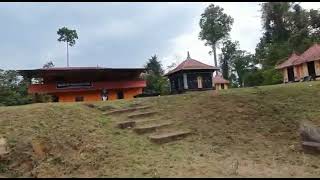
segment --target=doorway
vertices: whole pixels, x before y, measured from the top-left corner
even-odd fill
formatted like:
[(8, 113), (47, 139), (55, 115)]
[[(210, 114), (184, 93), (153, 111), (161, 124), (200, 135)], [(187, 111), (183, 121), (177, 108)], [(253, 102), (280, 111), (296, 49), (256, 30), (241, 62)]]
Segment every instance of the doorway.
[(294, 71), (293, 67), (288, 67), (287, 70), (288, 76), (288, 80), (289, 82), (293, 82), (294, 80)]
[(312, 62), (307, 62), (307, 64), (309, 76), (312, 76), (314, 78), (316, 75), (315, 70), (314, 61), (310, 61)]
[(123, 91), (118, 91), (117, 94), (117, 99), (123, 99), (124, 97)]
[(198, 87), (198, 88), (202, 88), (202, 78), (203, 77), (199, 76), (197, 77)]
[(76, 96), (75, 99), (76, 102), (79, 102), (84, 101), (84, 97), (82, 96)]

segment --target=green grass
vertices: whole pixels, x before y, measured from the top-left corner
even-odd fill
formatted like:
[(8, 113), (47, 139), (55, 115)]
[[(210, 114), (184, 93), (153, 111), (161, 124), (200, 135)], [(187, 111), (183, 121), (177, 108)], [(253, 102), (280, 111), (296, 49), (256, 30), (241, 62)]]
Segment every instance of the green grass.
[[(192, 92), (181, 95), (175, 95), (103, 102), (95, 102), (97, 106), (108, 109), (118, 109), (142, 105), (152, 105), (154, 110), (158, 110), (161, 114), (154, 117), (160, 120), (171, 120), (176, 129), (192, 129), (193, 135), (182, 140), (162, 145), (152, 144), (145, 135), (138, 135), (130, 130), (121, 130), (115, 127), (116, 123), (126, 116), (108, 116), (102, 115), (101, 111), (84, 106), (83, 103), (56, 103), (38, 104), (10, 107), (0, 107), (0, 134), (8, 139), (11, 148), (8, 169), (2, 170), (6, 176), (13, 175), (17, 172), (24, 177), (34, 176), (39, 177), (182, 177), (316, 177), (320, 175), (317, 167), (320, 160), (318, 156), (305, 154), (300, 150), (298, 130), (299, 124), (303, 121), (310, 121), (316, 125), (320, 125), (320, 100), (320, 82), (306, 82), (302, 83), (287, 84), (249, 88), (231, 89), (224, 91), (219, 91), (218, 95), (213, 95), (212, 91)], [(33, 153), (31, 144), (32, 140), (41, 141), (49, 148), (48, 156), (44, 159), (37, 158)], [(232, 164), (236, 161), (240, 162), (238, 169), (233, 169)], [(27, 162), (33, 162), (32, 170), (28, 170)], [(14, 168), (15, 163), (19, 164)]]

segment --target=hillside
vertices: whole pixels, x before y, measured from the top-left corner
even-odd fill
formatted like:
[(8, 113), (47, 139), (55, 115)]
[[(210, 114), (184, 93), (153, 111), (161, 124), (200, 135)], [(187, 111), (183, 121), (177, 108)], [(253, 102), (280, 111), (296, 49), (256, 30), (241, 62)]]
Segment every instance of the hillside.
[[(103, 115), (101, 110), (85, 106), (84, 103), (53, 103), (8, 107), (0, 107), (0, 134), (6, 138), (10, 146), (10, 153), (0, 161), (0, 176), (11, 177), (155, 177), (316, 177), (320, 176), (319, 167), (320, 157), (303, 153), (299, 144), (299, 135), (297, 130), (300, 122), (306, 120), (320, 125), (320, 100), (320, 82), (307, 82), (291, 84), (227, 90), (214, 95), (212, 91), (197, 92), (159, 97), (140, 98), (132, 100), (120, 100), (109, 102), (98, 102), (93, 104), (107, 111), (146, 104), (160, 112), (151, 118), (160, 121), (171, 120), (173, 128), (191, 130), (192, 134), (181, 140), (171, 142), (160, 145), (150, 142), (146, 134), (138, 135), (130, 129), (119, 129), (115, 127), (117, 122), (122, 121), (123, 116), (109, 115)], [(32, 144), (40, 144), (44, 147), (46, 155), (42, 156), (33, 151)]]

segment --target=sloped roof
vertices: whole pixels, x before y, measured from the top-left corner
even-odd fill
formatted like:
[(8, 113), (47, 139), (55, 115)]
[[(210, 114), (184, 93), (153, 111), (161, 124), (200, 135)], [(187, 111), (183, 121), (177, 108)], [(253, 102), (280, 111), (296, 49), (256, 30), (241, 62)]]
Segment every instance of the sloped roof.
[(34, 69), (30, 69), (18, 70), (18, 73), (22, 75), (33, 76), (42, 76), (43, 73), (60, 73), (58, 74), (65, 73), (69, 73), (67, 74), (74, 73), (83, 73), (83, 74), (91, 72), (91, 73), (100, 72), (108, 72), (112, 73), (116, 72), (120, 73), (127, 72), (134, 72), (141, 73), (145, 71), (147, 69), (143, 68), (114, 68), (94, 67), (53, 67), (51, 68), (46, 68)]
[(27, 71), (31, 70), (30, 71), (34, 70), (49, 71), (65, 71), (82, 70), (145, 70), (145, 68), (113, 68), (97, 67), (51, 67), (49, 68), (32, 69), (19, 70), (22, 71)]
[(295, 63), (301, 60), (301, 58), (302, 57), (298, 56), (294, 51), (289, 58), (287, 60), (280, 64), (276, 66), (276, 69), (281, 69), (295, 65), (294, 63)]
[(276, 69), (281, 69), (292, 66), (297, 65), (311, 61), (319, 60), (320, 58), (320, 44), (316, 44), (318, 43), (314, 44), (300, 55), (300, 56), (294, 53), (292, 53), (292, 54), (287, 60), (280, 64), (276, 66)]
[(194, 70), (198, 69), (213, 70), (219, 70), (219, 68), (217, 67), (208, 65), (198, 61), (189, 57), (187, 59), (180, 64), (174, 69), (168, 72), (166, 75), (169, 75), (182, 70)]
[(294, 62), (293, 64), (296, 65), (311, 61), (318, 60), (320, 59), (320, 45), (316, 43), (316, 44), (313, 45), (300, 55), (300, 59)]
[(225, 79), (220, 75), (215, 75), (217, 76), (213, 77), (213, 80), (214, 84), (226, 84), (231, 83), (229, 81)]

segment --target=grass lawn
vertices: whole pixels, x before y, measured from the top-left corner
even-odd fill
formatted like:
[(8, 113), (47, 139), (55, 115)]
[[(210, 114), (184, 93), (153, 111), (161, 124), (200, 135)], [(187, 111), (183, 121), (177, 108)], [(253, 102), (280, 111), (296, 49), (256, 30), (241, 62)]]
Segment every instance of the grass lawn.
[[(7, 138), (10, 148), (10, 154), (4, 159), (0, 159), (0, 175), (8, 177), (154, 177), (320, 177), (320, 156), (305, 154), (300, 149), (298, 130), (301, 121), (310, 121), (320, 126), (320, 82), (306, 82), (250, 88), (232, 89), (221, 91), (215, 96), (212, 91), (194, 92), (178, 95), (142, 98), (92, 103), (97, 106), (108, 109), (118, 109), (140, 105), (150, 105), (160, 113), (152, 118), (161, 121), (172, 121), (174, 128), (191, 130), (192, 134), (184, 139), (160, 145), (150, 142), (147, 135), (139, 135), (130, 130), (122, 130), (115, 127), (117, 122), (124, 120), (125, 116), (110, 116), (102, 115), (102, 111), (85, 106), (81, 103), (47, 103), (8, 107), (0, 107), (0, 135)], [(47, 155), (43, 159), (33, 152), (32, 142), (39, 142), (45, 147)]]

